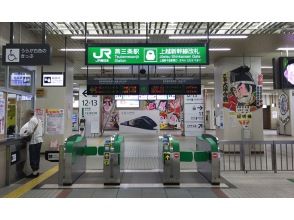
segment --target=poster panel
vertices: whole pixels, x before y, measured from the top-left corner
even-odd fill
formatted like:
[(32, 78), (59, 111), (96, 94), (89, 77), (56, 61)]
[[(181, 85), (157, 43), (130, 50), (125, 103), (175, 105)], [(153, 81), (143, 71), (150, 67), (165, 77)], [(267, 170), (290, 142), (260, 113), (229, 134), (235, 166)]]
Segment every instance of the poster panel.
[(63, 134), (64, 132), (64, 110), (62, 109), (46, 109), (46, 134), (54, 135)]
[(144, 134), (156, 134), (159, 132), (160, 124), (160, 120), (159, 111), (157, 110), (152, 111), (144, 110), (120, 110), (119, 113), (119, 131), (122, 133), (130, 133), (135, 134), (133, 133)]

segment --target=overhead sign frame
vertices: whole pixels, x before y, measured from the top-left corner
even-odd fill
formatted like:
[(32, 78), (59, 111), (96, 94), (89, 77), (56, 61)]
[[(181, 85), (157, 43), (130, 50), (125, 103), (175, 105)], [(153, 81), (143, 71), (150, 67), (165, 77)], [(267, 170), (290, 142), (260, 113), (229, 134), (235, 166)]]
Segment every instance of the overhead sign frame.
[(14, 65), (29, 66), (46, 65), (50, 65), (51, 63), (51, 48), (49, 44), (32, 44), (28, 43), (28, 44), (24, 43), (26, 44), (9, 44), (3, 45), (2, 50), (2, 61), (3, 65)]
[[(187, 43), (175, 44), (166, 44), (162, 43), (142, 44), (108, 44), (102, 43), (104, 44), (86, 44), (85, 61), (85, 65), (90, 65), (88, 66), (97, 65), (209, 65), (209, 44), (207, 43), (196, 43), (190, 44), (192, 43), (186, 44)], [(188, 48), (205, 47), (205, 62), (193, 63), (195, 62), (185, 62), (181, 63), (169, 62), (165, 63), (154, 61), (148, 61), (132, 63), (128, 63), (124, 62), (116, 63), (111, 62), (111, 63), (104, 62), (96, 63), (89, 62), (89, 58), (88, 54), (89, 52), (89, 48), (93, 48), (94, 47), (103, 47), (104, 49), (115, 48), (136, 48), (149, 48), (151, 52), (156, 50), (154, 49), (163, 48), (175, 49), (180, 48), (186, 49)], [(104, 51), (103, 55), (110, 56), (109, 51)], [(171, 54), (172, 57), (176, 54)], [(100, 53), (98, 57), (102, 56)], [(145, 54), (145, 49), (144, 52)], [(144, 58), (144, 53), (143, 56)], [(142, 58), (141, 56), (140, 59)], [(110, 59), (112, 58), (107, 58)]]
[[(65, 87), (66, 85), (66, 74), (63, 72), (42, 72), (41, 81), (41, 87)], [(57, 76), (61, 76), (62, 74), (63, 78), (63, 84), (61, 85), (45, 85), (44, 82), (44, 77), (46, 77), (46, 75), (50, 75), (52, 76), (56, 75)]]

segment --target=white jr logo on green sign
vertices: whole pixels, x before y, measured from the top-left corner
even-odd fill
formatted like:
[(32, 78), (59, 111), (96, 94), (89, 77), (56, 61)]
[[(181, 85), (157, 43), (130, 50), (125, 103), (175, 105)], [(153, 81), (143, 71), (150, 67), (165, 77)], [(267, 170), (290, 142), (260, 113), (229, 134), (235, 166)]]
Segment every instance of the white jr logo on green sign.
[(98, 56), (95, 51), (93, 54), (93, 56), (97, 61), (98, 62), (102, 62), (100, 61), (104, 62), (100, 59), (104, 59), (105, 57), (103, 56), (107, 56), (106, 57), (106, 59), (110, 59), (111, 58), (110, 54), (111, 56), (111, 49), (107, 48), (102, 48), (101, 47), (100, 52)]

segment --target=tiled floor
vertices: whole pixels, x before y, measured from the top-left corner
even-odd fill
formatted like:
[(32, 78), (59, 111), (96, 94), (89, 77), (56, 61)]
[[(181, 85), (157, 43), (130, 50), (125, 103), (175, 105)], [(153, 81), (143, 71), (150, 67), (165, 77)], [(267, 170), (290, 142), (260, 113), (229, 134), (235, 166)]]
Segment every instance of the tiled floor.
[(289, 179), (294, 178), (294, 172), (280, 172), (276, 173), (270, 172), (250, 172), (245, 174), (244, 172), (222, 172), (222, 176), (234, 185), (237, 188), (231, 187), (232, 188), (222, 189), (222, 190), (228, 197), (237, 198), (294, 198), (294, 183), (288, 180)]

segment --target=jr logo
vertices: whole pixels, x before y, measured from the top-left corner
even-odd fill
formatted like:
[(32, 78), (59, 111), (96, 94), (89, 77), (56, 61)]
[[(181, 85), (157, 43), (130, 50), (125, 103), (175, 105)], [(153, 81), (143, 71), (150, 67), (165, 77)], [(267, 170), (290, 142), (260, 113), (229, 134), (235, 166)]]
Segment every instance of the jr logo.
[(104, 58), (105, 55), (107, 59), (110, 59), (111, 58), (110, 54), (111, 56), (111, 49), (106, 48), (102, 48), (100, 49), (100, 53), (98, 56), (95, 51), (93, 54), (93, 57), (98, 60), (96, 61), (99, 62), (99, 58), (100, 59)]

